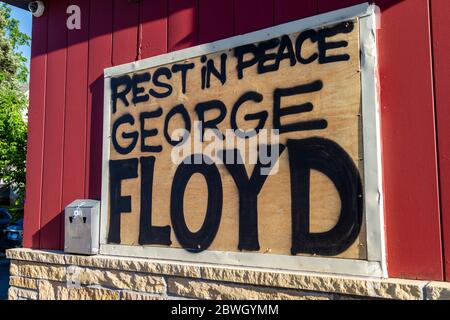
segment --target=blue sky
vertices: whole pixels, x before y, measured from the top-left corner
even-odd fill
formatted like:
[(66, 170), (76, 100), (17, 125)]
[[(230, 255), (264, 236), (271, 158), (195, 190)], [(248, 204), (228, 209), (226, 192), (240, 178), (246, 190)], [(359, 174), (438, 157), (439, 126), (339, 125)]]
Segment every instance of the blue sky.
[[(13, 10), (11, 14), (13, 18), (19, 20), (20, 24), (19, 25), (20, 31), (27, 34), (31, 37), (32, 23), (32, 17), (31, 13), (25, 10), (19, 9), (15, 7), (7, 5)], [(20, 48), (24, 55), (28, 60), (28, 65), (30, 59), (31, 49), (29, 46), (25, 46)]]

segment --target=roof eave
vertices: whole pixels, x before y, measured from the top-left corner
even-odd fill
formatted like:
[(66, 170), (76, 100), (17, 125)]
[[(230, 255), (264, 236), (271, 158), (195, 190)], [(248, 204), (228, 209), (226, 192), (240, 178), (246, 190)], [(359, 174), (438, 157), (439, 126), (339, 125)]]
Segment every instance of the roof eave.
[(2, 0), (2, 2), (4, 2), (13, 6), (26, 10), (28, 10), (28, 3), (31, 1), (27, 0)]

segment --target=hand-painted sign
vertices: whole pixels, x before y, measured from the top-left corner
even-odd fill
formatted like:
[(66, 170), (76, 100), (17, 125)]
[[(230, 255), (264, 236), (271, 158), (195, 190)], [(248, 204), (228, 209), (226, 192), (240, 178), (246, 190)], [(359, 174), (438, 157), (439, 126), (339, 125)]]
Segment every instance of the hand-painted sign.
[(180, 250), (200, 257), (205, 252), (219, 252), (283, 256), (329, 256), (359, 260), (368, 260), (365, 211), (364, 172), (364, 141), (363, 136), (360, 19), (354, 18), (318, 27), (286, 33), (256, 41), (249, 41), (228, 47), (206, 45), (159, 58), (128, 68), (120, 67), (107, 77), (106, 88), (105, 164), (104, 203), (103, 245), (117, 247), (142, 247), (157, 252), (163, 248), (174, 249), (174, 259)]

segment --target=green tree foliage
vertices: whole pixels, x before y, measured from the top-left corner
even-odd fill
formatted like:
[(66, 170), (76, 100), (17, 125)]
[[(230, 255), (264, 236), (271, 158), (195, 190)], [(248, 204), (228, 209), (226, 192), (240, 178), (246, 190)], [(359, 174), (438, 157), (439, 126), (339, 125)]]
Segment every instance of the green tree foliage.
[(20, 22), (15, 19), (11, 18), (11, 10), (4, 4), (0, 4), (0, 178), (6, 183), (10, 184), (12, 188), (16, 190), (21, 198), (24, 196), (25, 178), (26, 147), (27, 133), (27, 126), (22, 116), (26, 110), (28, 103), (27, 98), (22, 91), (22, 87), (27, 83), (28, 71), (26, 64), (27, 59), (22, 54), (19, 50), (19, 46), (29, 45), (30, 38), (25, 34), (20, 32), (18, 27)]

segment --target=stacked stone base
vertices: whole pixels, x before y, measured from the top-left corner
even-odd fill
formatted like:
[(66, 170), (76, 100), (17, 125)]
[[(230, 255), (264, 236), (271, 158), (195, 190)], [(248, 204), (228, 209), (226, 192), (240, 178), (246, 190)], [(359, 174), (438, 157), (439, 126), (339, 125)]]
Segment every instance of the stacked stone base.
[(58, 252), (42, 251), (26, 249), (15, 249), (7, 251), (7, 256), (11, 261), (9, 299), (50, 300), (56, 299), (61, 300), (91, 299), (104, 300), (152, 300), (175, 299), (260, 299), (264, 300), (287, 299), (313, 300), (354, 299), (380, 298), (385, 299), (450, 299), (450, 284), (446, 283), (392, 279), (374, 279), (328, 275), (295, 273), (261, 269), (242, 268), (123, 257), (103, 256), (85, 256), (69, 255)]

